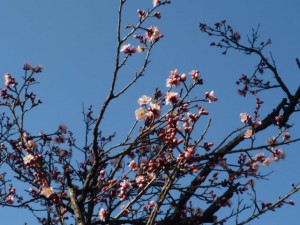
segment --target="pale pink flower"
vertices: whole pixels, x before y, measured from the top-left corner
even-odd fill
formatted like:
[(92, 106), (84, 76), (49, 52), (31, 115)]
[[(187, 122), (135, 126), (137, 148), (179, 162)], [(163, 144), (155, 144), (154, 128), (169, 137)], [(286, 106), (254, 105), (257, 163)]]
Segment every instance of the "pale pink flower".
[(273, 160), (276, 161), (280, 160), (281, 159), (285, 159), (286, 157), (286, 156), (285, 152), (281, 149), (276, 149), (274, 153), (273, 151)]
[(265, 155), (262, 151), (262, 153), (259, 153), (254, 156), (254, 160), (260, 162), (261, 162), (265, 159)]
[(248, 129), (245, 133), (244, 131), (244, 138), (246, 139), (251, 137), (253, 133), (252, 129)]
[(106, 220), (107, 212), (104, 208), (102, 208), (99, 210), (98, 217), (100, 221), (105, 221)]
[(132, 45), (129, 44), (125, 44), (127, 45), (123, 45), (120, 50), (120, 51), (126, 53), (124, 54), (129, 54), (130, 55), (136, 52), (136, 50), (134, 46), (130, 47)]
[(5, 85), (8, 86), (11, 80), (11, 74), (7, 73), (4, 75)]
[(188, 74), (190, 74), (193, 81), (196, 82), (199, 80), (200, 76), (199, 71), (197, 70), (193, 70)]
[(141, 96), (138, 100), (138, 102), (140, 106), (144, 106), (148, 104), (149, 104), (152, 99), (152, 98), (145, 95)]
[(144, 186), (145, 178), (145, 177), (141, 175), (136, 177), (136, 182), (139, 188), (142, 188)]
[(144, 52), (145, 48), (146, 47), (138, 46), (137, 48), (137, 52), (140, 52), (138, 53)]
[(170, 76), (177, 77), (179, 77), (180, 73), (179, 73), (178, 69), (174, 69), (176, 70), (170, 71)]
[(176, 86), (176, 87), (180, 85), (180, 83), (182, 80), (182, 79), (178, 70), (176, 68), (174, 71), (170, 71), (170, 74), (167, 80), (166, 81), (166, 86), (169, 87)]
[(181, 81), (184, 81), (182, 82), (186, 81), (187, 77), (186, 74), (182, 74), (180, 77)]
[(52, 187), (51, 187), (46, 186), (42, 187), (42, 189), (40, 193), (40, 194), (46, 196), (44, 197), (49, 198), (53, 193), (54, 195), (54, 191)]
[(267, 140), (267, 144), (269, 145), (270, 149), (274, 149), (274, 145), (277, 145), (278, 143), (277, 139), (275, 138), (277, 137), (272, 137)]
[(8, 195), (6, 198), (6, 203), (12, 205), (14, 202), (14, 196), (12, 195)]
[(254, 162), (251, 166), (253, 170), (258, 170), (259, 166), (259, 163), (258, 162)]
[(289, 133), (287, 132), (286, 131), (283, 135), (283, 141), (285, 142), (289, 142), (291, 137)]
[(32, 149), (36, 149), (37, 148), (37, 144), (32, 140), (29, 140), (27, 143), (30, 148)]
[(270, 158), (266, 158), (263, 162), (262, 164), (264, 167), (269, 166), (272, 161), (272, 159)]
[(246, 122), (248, 118), (248, 114), (245, 113), (241, 113), (240, 115), (240, 119), (242, 123)]
[(158, 27), (150, 27), (149, 29), (148, 27), (146, 34), (146, 38), (152, 43), (156, 42), (161, 36), (162, 38), (162, 36), (159, 31)]
[(154, 118), (156, 118), (156, 119), (160, 117), (161, 111), (161, 105), (158, 103), (152, 103), (151, 101), (150, 105), (150, 109), (153, 114)]
[(27, 154), (27, 155), (23, 157), (23, 161), (25, 165), (31, 162), (32, 159), (33, 161), (34, 157), (32, 154)]
[(151, 208), (155, 205), (155, 202), (154, 201), (150, 201), (148, 204), (148, 208), (150, 209)]
[(160, 4), (160, 0), (153, 0), (153, 5), (154, 7)]
[(122, 52), (124, 52), (130, 48), (130, 44), (126, 44), (122, 46), (120, 50)]
[(120, 183), (120, 186), (125, 189), (132, 189), (132, 187), (131, 183), (126, 180), (122, 180), (124, 181)]
[(212, 92), (206, 92), (205, 95), (206, 99), (208, 99), (209, 103), (211, 103), (215, 101), (217, 101), (217, 99), (214, 94), (214, 91), (210, 91)]
[(187, 159), (189, 159), (193, 157), (193, 153), (191, 152), (187, 152), (189, 151), (185, 152), (184, 157)]
[(144, 108), (140, 108), (136, 110), (135, 111), (135, 115), (137, 120), (141, 121), (142, 120), (146, 120), (147, 116), (147, 112)]
[(178, 101), (178, 93), (172, 92), (168, 92), (166, 96), (166, 104), (173, 105), (177, 103)]
[(131, 169), (129, 170), (136, 171), (138, 170), (138, 166), (136, 162), (133, 160), (128, 164), (128, 167)]

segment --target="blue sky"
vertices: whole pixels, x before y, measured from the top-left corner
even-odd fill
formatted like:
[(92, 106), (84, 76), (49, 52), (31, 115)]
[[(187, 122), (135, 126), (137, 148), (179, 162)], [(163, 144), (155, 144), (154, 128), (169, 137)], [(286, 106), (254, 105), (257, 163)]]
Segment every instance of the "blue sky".
[[(83, 102), (87, 107), (92, 104), (97, 112), (106, 96), (113, 68), (116, 45), (117, 8), (119, 1), (106, 0), (100, 1), (94, 0), (84, 1), (72, 0), (33, 1), (12, 0), (0, 2), (0, 75), (9, 72), (16, 76), (22, 76), (22, 65), (26, 62), (33, 65), (42, 64), (45, 69), (40, 78), (40, 84), (35, 90), (45, 103), (33, 111), (27, 123), (32, 133), (54, 131), (60, 123), (66, 124), (80, 138), (83, 128), (81, 111)], [(107, 134), (117, 131), (117, 135), (123, 136), (134, 121), (134, 110), (138, 107), (137, 100), (143, 94), (151, 94), (156, 87), (163, 88), (170, 70), (176, 69), (186, 73), (193, 69), (199, 69), (205, 81), (204, 91), (215, 90), (219, 102), (209, 106), (213, 120), (212, 128), (208, 135), (213, 140), (218, 140), (230, 131), (240, 126), (238, 118), (240, 112), (252, 112), (255, 104), (255, 98), (244, 99), (236, 94), (237, 88), (234, 83), (242, 73), (251, 73), (255, 65), (256, 58), (233, 52), (227, 56), (221, 55), (219, 50), (209, 47), (210, 39), (199, 31), (198, 26), (199, 22), (210, 24), (226, 19), (244, 37), (260, 24), (260, 33), (263, 40), (272, 38), (272, 44), (269, 49), (272, 53), (285, 82), (294, 90), (299, 86), (299, 70), (296, 65), (295, 58), (300, 56), (299, 1), (264, 0), (242, 1), (237, 0), (225, 1), (174, 0), (171, 5), (161, 10), (162, 20), (154, 20), (150, 24), (157, 25), (165, 36), (155, 48), (151, 59), (151, 63), (145, 75), (138, 84), (110, 108), (103, 125)], [(300, 168), (298, 161), (299, 155), (298, 151), (300, 144), (286, 147), (288, 159), (270, 168), (276, 172), (270, 176), (271, 181), (266, 181), (261, 184), (261, 195), (273, 200), (288, 191), (290, 183), (300, 181), (297, 175)], [(283, 224), (296, 225), (300, 202), (299, 193), (292, 198), (297, 202), (293, 208), (288, 206), (251, 223), (256, 225), (269, 224)], [(1, 221), (5, 224), (21, 224), (24, 220), (30, 224), (36, 224), (29, 213), (1, 208)], [(125, 12), (124, 23), (136, 22), (136, 10), (151, 7), (151, 0), (129, 0)], [(280, 93), (262, 95), (265, 102), (263, 112), (268, 113), (271, 107), (279, 101)], [(133, 56), (133, 63), (128, 63), (128, 68), (122, 75), (120, 82), (133, 75), (139, 56)], [(295, 125), (292, 135), (299, 136), (299, 126)], [(299, 122), (299, 116), (292, 119), (293, 123)], [(15, 217), (17, 211), (19, 217)], [(16, 222), (12, 222), (13, 217)]]

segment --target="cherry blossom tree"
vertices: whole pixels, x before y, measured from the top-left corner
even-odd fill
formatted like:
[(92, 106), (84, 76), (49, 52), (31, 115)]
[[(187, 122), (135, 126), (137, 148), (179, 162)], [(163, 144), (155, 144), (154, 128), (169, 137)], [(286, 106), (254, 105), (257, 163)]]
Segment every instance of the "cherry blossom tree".
[[(34, 67), (29, 64), (23, 65), (24, 75), (21, 80), (17, 80), (13, 74), (5, 74), (5, 82), (1, 92), (1, 110), (0, 124), (1, 128), (0, 163), (2, 171), (0, 178), (0, 205), (7, 207), (23, 208), (30, 211), (41, 224), (77, 224), (81, 225), (106, 224), (162, 225), (169, 224), (225, 224), (229, 221), (238, 225), (246, 224), (269, 211), (274, 211), (285, 205), (295, 205), (290, 196), (300, 190), (300, 184), (293, 184), (286, 194), (273, 202), (266, 202), (257, 197), (256, 183), (268, 176), (263, 170), (271, 164), (284, 160), (287, 154), (284, 150), (284, 146), (291, 145), (300, 139), (290, 134), (292, 126), (290, 120), (299, 110), (300, 87), (294, 92), (285, 83), (277, 68), (272, 55), (266, 55), (265, 50), (271, 43), (271, 39), (260, 41), (256, 29), (246, 39), (223, 20), (211, 26), (200, 22), (199, 31), (210, 36), (214, 39), (210, 46), (221, 48), (223, 54), (227, 54), (232, 50), (257, 57), (257, 66), (251, 75), (242, 75), (236, 83), (239, 87), (238, 94), (251, 102), (249, 96), (254, 95), (256, 100), (252, 112), (240, 111), (240, 126), (229, 133), (218, 143), (207, 139), (207, 133), (211, 128), (210, 112), (206, 109), (208, 105), (218, 104), (218, 96), (211, 90), (205, 86), (205, 77), (195, 68), (182, 72), (172, 67), (166, 77), (165, 90), (155, 89), (154, 93), (146, 93), (137, 100), (137, 106), (131, 113), (137, 119), (121, 142), (115, 142), (115, 134), (104, 135), (103, 121), (112, 102), (121, 101), (123, 95), (146, 75), (151, 53), (164, 37), (158, 25), (162, 15), (158, 10), (162, 7), (168, 7), (170, 0), (154, 0), (147, 10), (137, 10), (137, 24), (126, 24), (123, 20), (123, 11), (127, 0), (121, 0), (118, 11), (117, 42), (114, 71), (112, 72), (110, 89), (102, 106), (87, 107), (83, 112), (85, 128), (85, 136), (78, 137), (70, 131), (66, 125), (59, 125), (57, 131), (34, 134), (28, 129), (25, 122), (32, 109), (37, 108), (42, 102), (33, 90), (43, 70), (41, 65)], [(140, 68), (123, 87), (119, 88), (117, 80), (128, 62), (134, 60), (133, 56), (143, 58)], [(274, 92), (281, 91), (281, 99), (266, 113), (260, 114), (265, 101), (259, 95), (264, 92)], [(260, 134), (266, 134), (275, 127), (277, 133), (264, 140)], [(263, 73), (271, 73), (273, 77), (262, 77)], [(200, 123), (207, 125), (202, 129), (198, 128)], [(150, 21), (153, 25), (147, 26)]]

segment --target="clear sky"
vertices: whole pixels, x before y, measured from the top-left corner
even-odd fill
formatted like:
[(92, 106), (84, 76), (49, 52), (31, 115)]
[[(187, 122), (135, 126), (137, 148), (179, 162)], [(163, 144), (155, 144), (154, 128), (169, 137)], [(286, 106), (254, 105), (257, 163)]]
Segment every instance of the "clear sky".
[[(233, 0), (227, 1), (173, 0), (171, 5), (161, 10), (162, 20), (153, 20), (153, 25), (157, 25), (165, 36), (155, 48), (151, 58), (151, 63), (144, 77), (117, 104), (113, 104), (105, 118), (104, 131), (108, 134), (116, 131), (119, 137), (125, 134), (135, 119), (134, 110), (138, 107), (137, 100), (142, 94), (151, 94), (156, 87), (163, 87), (170, 70), (177, 69), (186, 73), (193, 69), (199, 69), (205, 81), (203, 93), (199, 93), (201, 97), (205, 91), (214, 90), (219, 100), (216, 104), (209, 106), (213, 120), (212, 129), (208, 136), (215, 142), (232, 130), (239, 127), (239, 112), (252, 112), (255, 104), (254, 98), (245, 99), (237, 95), (235, 82), (242, 73), (250, 73), (255, 68), (255, 57), (246, 56), (241, 53), (233, 53), (223, 57), (218, 49), (211, 48), (209, 44), (212, 40), (198, 30), (199, 22), (212, 24), (224, 19), (242, 34), (242, 39), (260, 24), (261, 39), (265, 40), (270, 37), (272, 41), (270, 48), (284, 80), (294, 91), (299, 84), (299, 70), (296, 65), (295, 58), (300, 56), (300, 13), (300, 2), (296, 0), (283, 1), (279, 0), (257, 0), (247, 1)], [(105, 98), (113, 69), (116, 44), (117, 0), (91, 0), (87, 1), (69, 0), (36, 1), (32, 0), (3, 0), (0, 6), (0, 75), (9, 72), (16, 76), (22, 76), (22, 65), (26, 62), (33, 65), (42, 64), (45, 69), (40, 78), (40, 84), (36, 89), (44, 104), (32, 112), (27, 124), (33, 133), (54, 131), (61, 122), (67, 125), (79, 139), (84, 127), (82, 121), (82, 102), (87, 106), (92, 104), (97, 112)], [(300, 168), (298, 152), (300, 145), (296, 144), (291, 147), (286, 147), (287, 159), (271, 168), (275, 173), (270, 176), (271, 181), (265, 181), (261, 184), (260, 193), (266, 200), (276, 200), (279, 195), (284, 195), (290, 188), (290, 182), (300, 182), (299, 172)], [(297, 205), (293, 207), (287, 206), (277, 212), (266, 215), (250, 223), (254, 225), (271, 224), (280, 224), (299, 225), (300, 198), (298, 193), (293, 198)], [(21, 210), (11, 210), (0, 208), (1, 224), (22, 224), (26, 222), (31, 225), (37, 224), (30, 214)], [(128, 0), (129, 4), (126, 8), (124, 23), (136, 22), (136, 10), (151, 7), (151, 0)], [(266, 102), (263, 111), (267, 113), (280, 99), (280, 92), (273, 95), (264, 95), (262, 99)], [(134, 75), (135, 66), (133, 62), (123, 75), (124, 79)], [(300, 137), (299, 124), (294, 127), (291, 134)], [(300, 123), (299, 116), (293, 118), (291, 122)], [(134, 56), (138, 62), (138, 56)]]

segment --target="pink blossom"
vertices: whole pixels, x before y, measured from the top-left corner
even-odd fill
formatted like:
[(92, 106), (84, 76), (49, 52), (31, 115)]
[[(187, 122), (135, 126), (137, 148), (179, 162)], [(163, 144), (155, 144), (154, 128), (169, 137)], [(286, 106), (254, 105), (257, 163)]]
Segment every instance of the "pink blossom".
[(276, 149), (274, 153), (273, 151), (273, 160), (276, 161), (280, 160), (281, 159), (285, 159), (286, 157), (286, 156), (285, 152), (281, 149)]
[(162, 36), (159, 31), (158, 27), (151, 27), (147, 29), (146, 36), (147, 40), (151, 42), (152, 43), (153, 43), (159, 40)]
[(161, 111), (161, 105), (158, 103), (152, 103), (151, 101), (150, 106), (150, 110), (152, 114), (156, 119), (160, 117)]
[(269, 166), (272, 161), (272, 159), (270, 158), (266, 158), (263, 162), (262, 164), (264, 167)]
[(259, 153), (254, 156), (254, 160), (260, 162), (261, 162), (265, 159), (265, 155), (262, 151), (262, 153)]
[(155, 7), (159, 5), (160, 4), (160, 0), (153, 0), (153, 6)]
[(125, 44), (127, 45), (123, 45), (120, 50), (120, 51), (126, 53), (124, 54), (129, 54), (130, 55), (136, 52), (136, 50), (134, 46), (130, 47), (132, 45), (129, 44)]
[(124, 181), (120, 183), (120, 186), (125, 189), (132, 189), (132, 187), (131, 183), (126, 180), (122, 180)]
[(182, 82), (186, 81), (187, 77), (186, 78), (186, 74), (182, 74), (180, 77), (181, 81), (184, 81)]
[(53, 188), (52, 187), (44, 186), (43, 186), (41, 190), (40, 194), (46, 196), (44, 197), (48, 198), (53, 194), (54, 194)]
[(136, 110), (135, 111), (135, 115), (137, 120), (141, 121), (142, 120), (146, 120), (147, 116), (147, 112), (144, 108), (140, 108)]
[(137, 52), (139, 52), (140, 53), (145, 51), (145, 47), (141, 46), (138, 46), (137, 48)]
[(4, 75), (5, 84), (7, 87), (10, 83), (11, 79), (11, 74), (7, 73)]
[(30, 148), (32, 149), (36, 149), (37, 148), (37, 144), (32, 140), (29, 140), (27, 143)]
[(244, 138), (246, 139), (251, 137), (253, 133), (252, 129), (248, 129), (245, 133), (244, 131)]
[(267, 142), (267, 143), (270, 147), (272, 150), (273, 148), (275, 147), (273, 146), (278, 144), (277, 138), (276, 140), (276, 137), (272, 137), (268, 139)]
[(144, 185), (145, 180), (144, 176), (141, 175), (136, 177), (136, 182), (139, 188), (142, 188)]
[(170, 74), (167, 80), (166, 81), (166, 86), (169, 87), (176, 86), (176, 87), (180, 85), (180, 83), (182, 80), (181, 76), (180, 75), (180, 74), (176, 68), (174, 71), (170, 71)]
[(208, 99), (209, 103), (211, 103), (215, 101), (217, 101), (217, 99), (214, 94), (214, 91), (210, 91), (212, 92), (206, 92), (205, 95), (206, 99)]
[(149, 104), (152, 99), (152, 98), (145, 95), (141, 96), (138, 100), (138, 102), (140, 106), (144, 106), (148, 104)]
[(8, 195), (6, 198), (6, 203), (12, 205), (14, 202), (14, 196), (12, 195)]
[(193, 70), (188, 74), (190, 74), (192, 79), (194, 82), (198, 82), (198, 81), (200, 77), (199, 71), (197, 70)]
[(138, 170), (138, 166), (136, 162), (133, 160), (128, 164), (128, 167), (131, 169), (129, 170), (136, 171)]
[(106, 220), (107, 212), (104, 208), (102, 208), (99, 210), (98, 217), (100, 220), (101, 221), (105, 221)]
[(289, 142), (291, 137), (290, 138), (290, 134), (287, 132), (286, 131), (283, 135), (283, 141), (285, 142)]
[(254, 162), (251, 166), (253, 170), (258, 170), (259, 166), (259, 163), (258, 162)]
[(150, 209), (151, 208), (155, 205), (155, 202), (154, 201), (150, 201), (148, 204), (148, 208)]
[(27, 154), (27, 155), (23, 157), (23, 161), (25, 165), (30, 163), (34, 158), (35, 157), (31, 154)]
[(177, 103), (178, 101), (178, 93), (172, 92), (168, 92), (166, 96), (166, 104), (173, 105)]
[(246, 113), (241, 113), (240, 115), (240, 119), (242, 123), (245, 123), (248, 119), (248, 114)]

